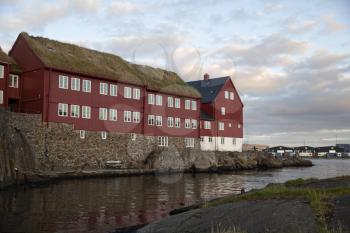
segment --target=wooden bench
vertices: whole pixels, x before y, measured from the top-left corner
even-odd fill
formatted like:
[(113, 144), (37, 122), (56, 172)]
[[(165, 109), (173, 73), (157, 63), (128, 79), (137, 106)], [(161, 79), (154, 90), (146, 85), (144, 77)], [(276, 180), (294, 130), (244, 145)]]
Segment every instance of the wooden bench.
[(118, 169), (122, 168), (122, 162), (118, 160), (116, 161), (106, 161), (106, 168), (113, 169)]

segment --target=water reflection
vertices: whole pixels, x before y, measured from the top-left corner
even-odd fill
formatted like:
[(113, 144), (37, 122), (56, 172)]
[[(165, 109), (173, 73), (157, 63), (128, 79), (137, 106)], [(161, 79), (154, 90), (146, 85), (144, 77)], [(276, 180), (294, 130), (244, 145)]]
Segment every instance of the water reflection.
[(108, 232), (120, 227), (145, 223), (165, 217), (172, 209), (202, 201), (223, 196), (234, 193), (239, 193), (242, 187), (248, 190), (254, 188), (260, 188), (271, 182), (283, 182), (290, 179), (315, 177), (320, 178), (332, 177), (342, 175), (350, 175), (350, 160), (315, 160), (316, 167), (308, 168), (292, 168), (266, 171), (262, 172), (253, 171), (225, 174), (198, 174), (194, 176), (190, 174), (181, 175), (181, 177), (165, 176), (145, 176), (125, 177), (108, 179), (72, 180), (35, 189), (19, 189), (15, 191), (0, 192), (0, 232)]

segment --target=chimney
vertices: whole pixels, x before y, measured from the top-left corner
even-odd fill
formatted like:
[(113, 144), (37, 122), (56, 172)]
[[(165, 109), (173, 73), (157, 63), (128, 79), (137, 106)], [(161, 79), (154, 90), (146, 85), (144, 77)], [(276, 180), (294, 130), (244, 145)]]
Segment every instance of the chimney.
[(207, 81), (209, 80), (210, 76), (208, 73), (205, 73), (204, 76), (204, 80)]

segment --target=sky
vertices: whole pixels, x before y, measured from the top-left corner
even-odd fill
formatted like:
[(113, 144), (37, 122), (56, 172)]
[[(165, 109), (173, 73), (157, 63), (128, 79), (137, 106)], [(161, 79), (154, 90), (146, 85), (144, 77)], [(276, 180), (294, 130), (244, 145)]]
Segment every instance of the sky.
[(42, 36), (116, 54), (131, 62), (149, 65), (175, 71), (186, 81), (201, 79), (204, 73), (209, 73), (211, 78), (230, 75), (244, 103), (244, 125), (245, 143), (251, 143), (273, 145), (333, 145), (337, 143), (350, 143), (350, 0), (334, 0), (284, 1), (280, 0), (252, 1), (223, 0), (125, 1), (90, 0), (0, 0), (0, 44), (3, 50), (8, 52), (20, 32), (25, 31), (32, 35)]

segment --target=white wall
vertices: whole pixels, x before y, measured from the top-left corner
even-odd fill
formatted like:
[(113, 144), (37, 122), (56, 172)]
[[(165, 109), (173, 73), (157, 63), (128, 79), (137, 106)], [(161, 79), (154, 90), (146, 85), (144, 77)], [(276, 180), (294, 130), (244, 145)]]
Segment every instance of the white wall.
[(202, 142), (201, 140), (201, 150), (206, 151), (235, 151), (242, 152), (243, 138), (235, 138), (237, 143), (233, 144), (233, 138), (231, 137), (225, 137), (225, 139), (224, 144), (221, 144), (221, 137), (212, 137), (212, 142), (209, 142), (209, 138), (208, 136), (204, 136), (204, 141)]

